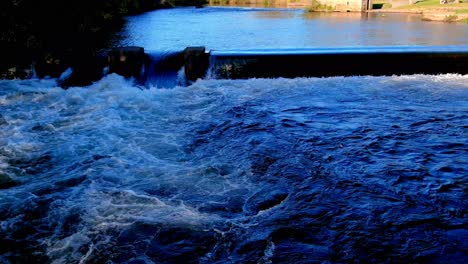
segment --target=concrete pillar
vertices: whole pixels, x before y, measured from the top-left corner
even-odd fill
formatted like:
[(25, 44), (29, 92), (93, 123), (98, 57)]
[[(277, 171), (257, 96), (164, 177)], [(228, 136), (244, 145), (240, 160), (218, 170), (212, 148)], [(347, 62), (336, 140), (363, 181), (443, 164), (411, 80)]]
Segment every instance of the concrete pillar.
[(138, 78), (141, 73), (145, 58), (144, 48), (138, 47), (122, 47), (110, 50), (108, 54), (109, 72), (112, 73), (116, 73), (123, 76), (127, 78), (131, 77)]
[(196, 81), (197, 79), (205, 77), (209, 64), (209, 54), (205, 52), (205, 47), (187, 47), (184, 51), (185, 73), (187, 81)]
[(59, 77), (67, 68), (68, 64), (65, 60), (63, 55), (53, 54), (46, 54), (35, 61), (35, 69), (38, 76), (40, 78), (48, 77), (55, 78)]
[(108, 64), (108, 52), (106, 51), (95, 54), (97, 53), (86, 52), (73, 54), (70, 64), (72, 71), (71, 75), (64, 78), (58, 78), (58, 84), (63, 88), (67, 88), (73, 86), (84, 86), (89, 85), (93, 82), (98, 80), (102, 78), (104, 69)]

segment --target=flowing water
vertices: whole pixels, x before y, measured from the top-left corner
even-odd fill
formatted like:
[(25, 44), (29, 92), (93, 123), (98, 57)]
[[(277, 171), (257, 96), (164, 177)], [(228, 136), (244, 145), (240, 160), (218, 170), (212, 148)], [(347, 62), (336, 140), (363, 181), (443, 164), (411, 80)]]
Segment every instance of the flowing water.
[[(434, 76), (424, 75), (380, 77), (353, 77), (231, 80), (199, 80), (188, 87), (178, 86), (184, 75), (170, 63), (162, 63), (177, 55), (166, 50), (173, 46), (170, 40), (155, 40), (152, 66), (158, 73), (147, 78), (155, 87), (143, 90), (132, 81), (113, 74), (86, 88), (59, 89), (54, 80), (0, 81), (0, 263), (351, 263), (468, 263), (467, 196), (468, 140), (468, 76), (451, 74)], [(178, 10), (163, 10), (130, 19), (129, 26), (140, 18), (146, 22), (151, 17)], [(207, 37), (206, 42), (220, 49), (235, 39), (219, 41)], [(215, 13), (220, 10), (179, 9), (183, 12)], [(182, 47), (193, 40), (189, 33), (179, 40)], [(190, 15), (178, 28), (195, 25)], [(141, 43), (136, 37), (128, 42)], [(256, 12), (248, 9), (247, 16)]]

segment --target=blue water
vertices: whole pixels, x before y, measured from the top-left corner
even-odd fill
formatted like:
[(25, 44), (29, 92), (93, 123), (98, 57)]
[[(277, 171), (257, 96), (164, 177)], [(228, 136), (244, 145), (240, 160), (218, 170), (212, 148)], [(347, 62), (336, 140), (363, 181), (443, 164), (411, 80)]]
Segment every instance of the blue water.
[(462, 23), (448, 23), (421, 21), (421, 16), (413, 14), (345, 13), (309, 13), (296, 9), (267, 9), (212, 7), (203, 9), (187, 8), (160, 10), (129, 18), (122, 35), (121, 45), (135, 45), (144, 47), (148, 50), (181, 50), (188, 46), (204, 46), (208, 49), (226, 49), (293, 48), (360, 46), (431, 45), (466, 45), (468, 41), (468, 27)]
[[(64, 90), (57, 87), (55, 80), (0, 81), (0, 263), (467, 263), (467, 227), (468, 109), (468, 76), (455, 74), (376, 77), (365, 76), (321, 78), (226, 80), (200, 80), (187, 87), (161, 81), (157, 88), (142, 89), (131, 80), (112, 74), (88, 87)], [(163, 10), (141, 16), (142, 21), (165, 14), (177, 14), (178, 10)], [(162, 50), (172, 46), (169, 40), (159, 39), (152, 48)], [(218, 42), (209, 37), (207, 44), (228, 45), (227, 41)], [(280, 17), (300, 12), (286, 10), (277, 12)], [(180, 13), (195, 12), (191, 9), (180, 9)], [(186, 45), (187, 38), (180, 38), (180, 45)], [(200, 11), (217, 13), (219, 9)], [(245, 11), (245, 17), (257, 11)], [(197, 19), (184, 16), (188, 22)]]

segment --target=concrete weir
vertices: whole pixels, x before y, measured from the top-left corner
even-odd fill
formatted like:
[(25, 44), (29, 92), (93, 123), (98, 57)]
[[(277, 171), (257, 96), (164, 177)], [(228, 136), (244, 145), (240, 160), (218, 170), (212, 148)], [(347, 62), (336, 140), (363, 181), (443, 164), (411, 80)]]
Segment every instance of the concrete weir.
[[(452, 73), (468, 74), (468, 46), (408, 46), (406, 47), (369, 47), (335, 48), (289, 49), (261, 50), (214, 50), (208, 51), (203, 47), (188, 47), (183, 51), (157, 54), (146, 53), (143, 47), (126, 47), (114, 48), (91, 60), (85, 60), (80, 64), (72, 65), (72, 74), (66, 79), (59, 78), (61, 87), (86, 85), (101, 78), (102, 67), (108, 67), (110, 73), (116, 73), (128, 78), (134, 78), (138, 83), (149, 86), (172, 87), (176, 85), (184, 85), (202, 78), (221, 79), (277, 78), (348, 76), (369, 75), (436, 74)], [(179, 70), (184, 67), (185, 81), (179, 82)]]
[(125, 77), (134, 77), (136, 78), (140, 76), (142, 66), (143, 66), (145, 57), (144, 48), (138, 47), (123, 47), (121, 48), (116, 48), (109, 51), (108, 53), (109, 71), (112, 73), (116, 73), (121, 75)]
[[(271, 50), (248, 50), (214, 51), (206, 52), (205, 56), (209, 57), (209, 66), (206, 70), (209, 74), (208, 78), (221, 79), (274, 78), (281, 77), (291, 78), (298, 77), (321, 77), (371, 75), (377, 76), (385, 75), (422, 74), (438, 74), (451, 73), (468, 74), (468, 46), (429, 46), (425, 47), (415, 46), (399, 47), (364, 47), (342, 48), (326, 48)], [(186, 71), (187, 76), (191, 76), (191, 80), (205, 77), (204, 71), (200, 70), (200, 67), (194, 67), (197, 72)], [(199, 57), (201, 53), (197, 53)]]

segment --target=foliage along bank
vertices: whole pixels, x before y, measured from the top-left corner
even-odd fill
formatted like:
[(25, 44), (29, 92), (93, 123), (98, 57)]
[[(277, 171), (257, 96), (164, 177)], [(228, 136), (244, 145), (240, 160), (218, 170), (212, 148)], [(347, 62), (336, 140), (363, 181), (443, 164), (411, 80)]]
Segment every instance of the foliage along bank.
[(123, 26), (123, 16), (136, 14), (155, 9), (171, 7), (178, 5), (201, 5), (206, 0), (41, 0), (1, 0), (0, 5), (0, 78), (26, 78), (31, 74), (30, 67), (32, 62), (36, 62), (40, 75), (42, 66), (52, 68), (45, 70), (53, 73), (47, 75), (56, 75), (70, 64), (78, 63), (85, 56), (95, 56), (97, 51), (112, 45), (111, 41), (112, 36)]

